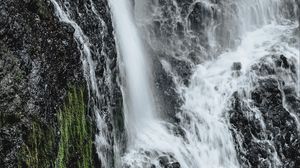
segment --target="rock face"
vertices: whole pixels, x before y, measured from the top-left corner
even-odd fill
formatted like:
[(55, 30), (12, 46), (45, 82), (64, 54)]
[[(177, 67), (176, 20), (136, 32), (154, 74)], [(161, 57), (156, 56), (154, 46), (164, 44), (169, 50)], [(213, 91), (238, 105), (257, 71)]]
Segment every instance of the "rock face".
[[(26, 167), (21, 155), (23, 146), (32, 146), (32, 135), (36, 125), (43, 130), (41, 134), (43, 143), (47, 141), (49, 131), (54, 137), (50, 151), (43, 155), (42, 160), (54, 161), (57, 156), (60, 133), (57, 118), (57, 113), (64, 103), (70, 86), (80, 87), (88, 95), (92, 95), (83, 73), (81, 57), (82, 47), (74, 38), (74, 29), (71, 25), (60, 22), (55, 14), (55, 10), (50, 0), (1, 0), (0, 8), (0, 166), (5, 168)], [(178, 86), (187, 86), (194, 66), (212, 57), (222, 49), (235, 47), (239, 33), (234, 24), (240, 24), (236, 15), (238, 6), (228, 0), (221, 1), (213, 0), (197, 2), (190, 0), (161, 1), (149, 1), (149, 11), (158, 11), (149, 18), (150, 22), (143, 25), (147, 27), (144, 38), (153, 57), (153, 76), (161, 110), (165, 112), (164, 117), (176, 123), (180, 123), (176, 116), (183, 101), (176, 90)], [(241, 164), (245, 167), (265, 167), (279, 165), (288, 168), (296, 168), (300, 163), (300, 135), (299, 130), (300, 102), (293, 83), (296, 78), (296, 68), (294, 62), (282, 55), (265, 56), (259, 63), (253, 65), (251, 73), (255, 76), (254, 89), (236, 92), (232, 97), (230, 113), (230, 122)], [(112, 146), (118, 143), (124, 148), (119, 151), (124, 153), (125, 145), (125, 135), (122, 108), (122, 96), (119, 86), (119, 72), (111, 18), (107, 0), (55, 0), (63, 9), (68, 11), (71, 19), (77, 23), (88, 38), (95, 69), (95, 77), (100, 89), (101, 101), (97, 101), (92, 97), (85, 96), (85, 103), (89, 103), (88, 116), (94, 124), (97, 117), (95, 111), (99, 112), (99, 116), (103, 118), (107, 132), (103, 133), (107, 136), (107, 146), (93, 149), (95, 167), (99, 167), (105, 163), (110, 167), (114, 166), (114, 150)], [(169, 154), (155, 154), (160, 167), (179, 168), (180, 164)], [(285, 7), (291, 10), (285, 11), (287, 16), (297, 19), (291, 6), (296, 2), (300, 8), (300, 0), (290, 0)], [(235, 76), (240, 76), (241, 64), (237, 62), (232, 67)], [(216, 39), (211, 38), (208, 34), (209, 29), (218, 24), (214, 33)], [(104, 153), (107, 160), (98, 160), (97, 150)], [(176, 127), (174, 132), (183, 137), (185, 132)], [(103, 131), (93, 128), (95, 133)], [(101, 107), (97, 110), (91, 107)]]
[(0, 104), (1, 121), (0, 138), (0, 165), (7, 167), (15, 167), (18, 162), (17, 157), (19, 149), (26, 140), (26, 134), (29, 130), (33, 122), (38, 122), (44, 125), (56, 125), (56, 118), (55, 114), (59, 107), (64, 101), (68, 84), (79, 85), (84, 84), (83, 76), (81, 68), (80, 55), (72, 34), (74, 30), (59, 22), (53, 14), (53, 10), (52, 6), (48, 1), (30, 0), (13, 0), (1, 2), (0, 7), (0, 84), (1, 82), (0, 95), (1, 99)]
[(254, 88), (248, 91), (246, 90), (235, 93), (232, 97), (232, 104), (230, 112), (230, 122), (232, 125), (232, 130), (236, 143), (236, 148), (239, 154), (240, 161), (244, 167), (270, 167), (279, 166), (287, 168), (295, 168), (299, 166), (300, 162), (300, 141), (299, 122), (297, 119), (300, 115), (300, 103), (299, 98), (296, 93), (296, 86), (295, 82), (296, 78), (295, 60), (291, 60), (282, 55), (273, 55), (262, 58), (259, 63), (252, 66), (251, 74), (254, 74), (255, 78), (253, 82)]
[[(84, 43), (88, 43), (89, 50), (91, 54), (91, 62), (87, 61), (95, 73), (95, 82), (99, 91), (99, 96), (95, 92), (91, 82), (87, 82), (89, 87), (89, 111), (96, 121), (97, 123), (95, 144), (97, 152), (101, 158), (102, 164), (106, 164), (106, 167), (113, 167), (114, 163), (114, 151), (113, 144), (120, 143), (124, 144), (125, 136), (124, 130), (122, 96), (119, 85), (120, 81), (119, 76), (119, 70), (117, 61), (117, 55), (114, 38), (111, 17), (107, 0), (82, 0), (78, 1), (66, 0), (56, 0), (56, 1), (64, 11), (69, 15), (70, 19), (78, 25), (85, 35)], [(81, 50), (81, 54), (85, 55), (84, 47), (79, 46), (79, 50)], [(88, 78), (92, 78), (90, 73), (86, 71)], [(106, 123), (103, 125), (99, 124), (102, 122)], [(82, 46), (82, 42), (77, 42)], [(123, 149), (118, 149), (122, 152)], [(125, 146), (119, 145), (121, 146), (125, 148)]]
[[(54, 131), (56, 139), (52, 150), (49, 155), (44, 159), (52, 160), (56, 158), (59, 138), (56, 114), (64, 102), (70, 86), (80, 87), (87, 93), (88, 91), (82, 68), (80, 45), (74, 40), (74, 29), (70, 25), (60, 22), (55, 14), (55, 10), (50, 0), (8, 0), (0, 3), (0, 109), (0, 165), (8, 168), (17, 167), (20, 161), (20, 154), (21, 146), (28, 145), (32, 145), (28, 141), (28, 135), (32, 130), (32, 126), (36, 123), (42, 127), (51, 127)], [(90, 40), (93, 53), (93, 58), (96, 63), (96, 76), (99, 83), (102, 83), (101, 93), (104, 98), (101, 105), (103, 113), (115, 114), (110, 116), (106, 122), (110, 128), (121, 132), (118, 139), (121, 139), (123, 127), (122, 108), (122, 98), (121, 93), (117, 84), (118, 77), (117, 58), (114, 43), (114, 38), (112, 32), (112, 28), (108, 6), (106, 1), (97, 0), (91, 4), (92, 1), (57, 1), (70, 10), (71, 14), (81, 27)], [(89, 114), (93, 121), (95, 119), (94, 112), (91, 108)], [(95, 164), (101, 164), (98, 159), (94, 149)], [(90, 101), (89, 97), (85, 97), (86, 101)], [(111, 129), (111, 138), (114, 132)], [(110, 144), (113, 144), (113, 137)], [(72, 6), (77, 8), (72, 9)]]

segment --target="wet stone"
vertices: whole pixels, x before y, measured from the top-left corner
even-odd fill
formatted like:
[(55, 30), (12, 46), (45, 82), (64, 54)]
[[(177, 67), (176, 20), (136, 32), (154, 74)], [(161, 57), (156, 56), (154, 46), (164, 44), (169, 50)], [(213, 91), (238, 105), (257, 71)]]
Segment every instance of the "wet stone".
[(180, 162), (175, 162), (173, 163), (172, 163), (170, 168), (180, 168), (181, 167), (179, 163)]
[[(236, 148), (240, 162), (242, 163), (243, 167), (270, 167), (276, 162), (272, 156), (273, 156), (275, 152), (279, 155), (278, 158), (283, 164), (283, 168), (296, 168), (295, 165), (299, 165), (300, 161), (300, 155), (299, 150), (293, 150), (295, 149), (299, 149), (300, 143), (297, 139), (299, 136), (297, 129), (295, 117), (291, 116), (292, 109), (298, 109), (295, 107), (297, 95), (293, 86), (295, 85), (285, 86), (284, 83), (290, 83), (284, 78), (287, 74), (294, 75), (289, 67), (292, 67), (292, 61), (281, 55), (267, 55), (261, 59), (251, 67), (250, 73), (255, 74), (255, 78), (252, 83), (253, 87), (247, 91), (250, 96), (250, 101), (253, 102), (250, 108), (245, 101), (249, 101), (243, 96), (239, 94), (233, 94), (232, 109), (229, 111), (230, 115), (230, 122), (236, 131), (231, 131), (236, 141)], [(247, 151), (242, 153), (241, 149)], [(296, 114), (299, 113), (294, 110)], [(255, 117), (248, 117), (250, 116), (257, 116)]]
[(231, 69), (236, 71), (241, 70), (242, 66), (243, 65), (239, 62), (234, 62), (231, 68)]
[(161, 164), (163, 166), (168, 164), (169, 160), (167, 156), (160, 156), (159, 159), (160, 166)]

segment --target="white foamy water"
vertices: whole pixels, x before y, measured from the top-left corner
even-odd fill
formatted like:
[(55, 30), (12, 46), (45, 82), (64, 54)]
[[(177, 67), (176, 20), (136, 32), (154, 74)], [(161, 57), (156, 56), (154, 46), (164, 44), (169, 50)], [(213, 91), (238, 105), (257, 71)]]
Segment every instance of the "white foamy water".
[(142, 132), (144, 128), (149, 126), (149, 125), (155, 117), (155, 109), (152, 90), (151, 89), (150, 74), (149, 76), (150, 70), (149, 62), (147, 59), (147, 55), (144, 50), (138, 31), (135, 25), (131, 11), (132, 11), (130, 1), (124, 0), (110, 0), (109, 2), (112, 12), (113, 20), (115, 29), (116, 39), (118, 46), (119, 55), (121, 56), (120, 69), (124, 70), (123, 75), (124, 84), (127, 91), (124, 96), (127, 107), (125, 117), (125, 121), (129, 136), (130, 145), (135, 143), (135, 138)]
[[(159, 156), (167, 156), (171, 164), (178, 161), (182, 168), (239, 168), (235, 146), (228, 121), (227, 108), (229, 99), (236, 90), (250, 90), (253, 77), (249, 71), (251, 66), (265, 56), (271, 54), (282, 54), (297, 61), (299, 66), (299, 50), (284, 39), (291, 39), (293, 30), (298, 26), (292, 23), (276, 22), (281, 16), (279, 9), (280, 0), (255, 0), (251, 1), (243, 0), (236, 4), (239, 9), (237, 21), (240, 25), (238, 30), (241, 43), (235, 50), (230, 50), (220, 55), (214, 59), (195, 66), (191, 77), (189, 86), (184, 86), (176, 82), (184, 100), (181, 113), (176, 114), (180, 121), (178, 125), (164, 121), (157, 117), (152, 88), (151, 69), (148, 56), (145, 50), (133, 17), (132, 9), (129, 0), (109, 0), (110, 7), (112, 13), (120, 61), (119, 65), (122, 72), (123, 95), (125, 102), (125, 122), (128, 138), (126, 153), (122, 154), (122, 158), (117, 158), (115, 167), (130, 166), (134, 168), (147, 168), (153, 166), (160, 167)], [(97, 99), (101, 99), (95, 73), (94, 63), (91, 54), (89, 40), (78, 25), (70, 17), (67, 11), (63, 10), (55, 0), (51, 0), (61, 21), (71, 24), (75, 30), (74, 37), (81, 46), (81, 52), (84, 71), (90, 88)], [(104, 118), (100, 113), (96, 105), (97, 127), (101, 131), (96, 137), (97, 150), (104, 168), (110, 165), (107, 160), (111, 160), (104, 152), (110, 148), (106, 135), (108, 131)], [(233, 75), (231, 67), (234, 62), (240, 62), (242, 67), (239, 75)], [(273, 156), (274, 166), (279, 167), (281, 162), (275, 150)], [(211, 33), (209, 40), (210, 45), (217, 45), (214, 36), (214, 32), (206, 32)], [(175, 133), (177, 129), (184, 130), (180, 133)], [(262, 126), (264, 122), (258, 112)], [(145, 3), (138, 3), (139, 7)], [(270, 140), (270, 145), (275, 146)], [(173, 46), (167, 49), (171, 50)], [(165, 65), (169, 66), (166, 61)]]
[[(189, 141), (194, 143), (190, 148), (199, 152), (191, 156), (198, 162), (191, 166), (202, 167), (210, 167), (214, 168), (223, 167), (238, 167), (235, 156), (234, 144), (228, 127), (228, 123), (226, 115), (226, 106), (229, 99), (235, 91), (243, 90), (250, 91), (253, 76), (249, 71), (251, 66), (258, 62), (260, 58), (269, 55), (276, 55), (283, 54), (288, 58), (292, 58), (298, 60), (299, 54), (297, 49), (285, 42), (281, 42), (283, 37), (291, 38), (296, 27), (295, 25), (280, 25), (272, 24), (250, 33), (243, 37), (243, 41), (237, 50), (225, 53), (218, 57), (218, 59), (201, 65), (198, 65), (192, 77), (190, 86), (185, 89), (185, 104), (183, 107), (185, 114), (181, 117), (183, 122), (186, 115), (192, 120), (183, 123), (183, 126), (186, 128)], [(240, 62), (242, 66), (240, 77), (235, 77), (231, 69), (234, 62)], [(280, 162), (277, 157), (278, 153), (274, 153), (274, 159), (275, 165), (279, 166)], [(262, 118), (260, 122), (264, 122)], [(276, 159), (278, 163), (276, 165)]]
[[(134, 137), (134, 141), (128, 146), (127, 151), (122, 159), (122, 164), (127, 166), (144, 168), (153, 166), (160, 167), (158, 159), (161, 155), (169, 156), (170, 162), (178, 161), (183, 168), (235, 168), (240, 167), (236, 154), (235, 145), (231, 133), (226, 110), (229, 99), (235, 91), (242, 89), (251, 89), (249, 84), (252, 79), (249, 73), (251, 66), (264, 56), (271, 54), (283, 54), (288, 58), (292, 58), (298, 60), (299, 55), (297, 48), (291, 46), (286, 42), (282, 41), (282, 38), (290, 38), (297, 25), (289, 23), (283, 24), (269, 22), (261, 24), (260, 28), (252, 32), (246, 33), (241, 37), (241, 44), (236, 50), (226, 52), (215, 59), (196, 66), (188, 87), (181, 88), (185, 102), (182, 108), (182, 112), (177, 117), (181, 119), (179, 126), (186, 133), (182, 136), (174, 133), (173, 128), (178, 127), (168, 122), (153, 118), (146, 119), (143, 125), (130, 125), (137, 131)], [(142, 78), (138, 78), (140, 74), (134, 75), (135, 80), (130, 77), (128, 66), (134, 69), (135, 74), (137, 69), (131, 67), (134, 61), (145, 66), (143, 61), (138, 58), (132, 59), (131, 56), (138, 53), (143, 55), (142, 50), (136, 47), (143, 47), (140, 45), (131, 45), (131, 39), (138, 43), (138, 40), (130, 32), (136, 28), (127, 25), (119, 20), (116, 25), (117, 33), (117, 40), (120, 46), (122, 59), (128, 59), (131, 61), (124, 61), (127, 77), (127, 85), (136, 85), (137, 91), (141, 88), (146, 89), (139, 84), (146, 84), (141, 82), (134, 84), (132, 82)], [(113, 11), (114, 19), (121, 19), (132, 22), (132, 19), (125, 17), (126, 13), (120, 5), (125, 2), (111, 0), (111, 4)], [(234, 62), (240, 62), (242, 66), (240, 76), (233, 75), (232, 66)], [(280, 166), (281, 162), (276, 151), (273, 155), (274, 166)], [(134, 99), (139, 97), (131, 97), (132, 104), (142, 100)], [(131, 113), (137, 113), (129, 109), (127, 117), (130, 117)], [(129, 91), (129, 96), (135, 95)], [(147, 103), (147, 101), (143, 101), (142, 104)], [(143, 111), (138, 111), (143, 115)]]

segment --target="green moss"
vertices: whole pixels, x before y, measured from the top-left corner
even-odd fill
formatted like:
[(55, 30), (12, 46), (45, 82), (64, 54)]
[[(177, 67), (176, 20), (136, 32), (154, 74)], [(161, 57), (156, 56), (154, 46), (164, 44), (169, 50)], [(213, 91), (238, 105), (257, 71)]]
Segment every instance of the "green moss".
[(88, 168), (92, 167), (93, 163), (92, 150), (92, 134), (91, 125), (87, 117), (87, 108), (84, 102), (83, 90), (79, 90), (79, 91), (74, 88), (72, 88), (68, 95), (68, 101), (60, 111), (58, 117), (60, 128), (59, 127), (60, 133), (60, 138), (58, 154), (56, 162), (56, 167), (60, 168), (71, 167)]
[(55, 168), (89, 168), (93, 167), (93, 158), (92, 151), (93, 141), (92, 126), (87, 116), (87, 107), (85, 104), (83, 90), (77, 90), (73, 87), (69, 92), (66, 102), (58, 113), (58, 129), (53, 126), (48, 126), (38, 122), (39, 121), (34, 120), (28, 132), (24, 133), (25, 142), (21, 148), (18, 157), (18, 167), (27, 168)]
[(27, 138), (25, 138), (25, 142), (21, 148), (19, 153), (18, 160), (19, 160), (18, 167), (22, 167), (22, 168), (26, 167), (35, 168), (45, 167), (45, 168), (54, 166), (54, 161), (55, 151), (54, 153), (55, 142), (54, 129), (53, 129), (35, 121), (34, 121), (31, 127), (31, 128), (27, 134)]

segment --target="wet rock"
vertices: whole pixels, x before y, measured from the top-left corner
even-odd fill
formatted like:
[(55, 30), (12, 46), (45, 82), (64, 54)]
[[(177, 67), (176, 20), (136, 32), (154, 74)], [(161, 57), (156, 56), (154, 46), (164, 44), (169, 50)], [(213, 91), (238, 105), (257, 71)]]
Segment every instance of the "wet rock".
[(241, 71), (240, 71), (242, 67), (242, 66), (240, 62), (234, 62), (231, 68), (232, 72), (233, 70), (232, 75), (234, 77), (239, 77), (241, 75)]
[[(293, 84), (293, 80), (289, 80), (284, 77), (289, 76), (296, 77), (290, 67), (293, 66), (293, 62), (282, 55), (271, 55), (263, 58), (256, 64), (252, 66), (251, 73), (257, 74), (252, 84), (255, 87), (249, 90), (250, 98), (250, 102), (242, 93), (236, 92), (232, 97), (230, 115), (230, 122), (233, 128), (232, 131), (236, 143), (236, 147), (241, 164), (245, 167), (273, 167), (277, 164), (279, 164), (273, 156), (276, 155), (285, 168), (296, 168), (296, 165), (300, 163), (300, 151), (293, 149), (298, 149), (300, 136), (297, 130), (297, 121), (293, 115), (295, 114), (299, 117), (299, 107), (294, 104), (298, 104), (296, 100), (297, 95), (295, 91), (295, 83)], [(285, 86), (284, 83), (289, 83), (289, 86)]]
[(164, 155), (166, 156), (161, 156), (158, 158), (160, 166), (164, 168), (180, 168), (180, 166), (179, 162), (175, 161), (173, 156), (171, 155)]
[(174, 162), (176, 163), (172, 163), (170, 168), (180, 168), (181, 167), (179, 163), (180, 162)]
[(280, 59), (279, 59), (275, 61), (277, 66), (280, 67), (287, 68), (285, 69), (289, 68), (289, 64), (286, 57), (284, 55), (280, 55)]
[(240, 62), (234, 62), (231, 68), (232, 70), (237, 71), (241, 70), (242, 66)]
[(167, 156), (161, 156), (157, 159), (159, 159), (159, 162), (161, 166), (166, 166), (169, 162), (169, 160)]
[[(156, 99), (157, 103), (155, 104), (159, 105), (159, 110), (162, 115), (163, 118), (172, 122), (178, 122), (178, 118), (177, 120), (176, 115), (180, 110), (180, 107), (182, 103), (182, 101), (179, 97), (178, 93), (176, 91), (176, 85), (173, 80), (172, 75), (168, 68), (169, 66), (173, 66), (173, 60), (170, 64), (168, 61), (160, 61), (159, 57), (154, 57), (153, 60), (153, 72), (154, 72), (153, 76), (155, 83), (154, 82), (156, 93)], [(183, 76), (182, 77), (187, 79), (185, 81), (188, 83), (188, 79), (187, 78), (189, 73), (190, 73), (190, 69), (186, 66), (188, 68), (185, 68), (184, 63), (178, 62), (174, 63), (174, 67), (177, 68), (181, 68), (181, 70), (179, 70)]]
[(62, 29), (63, 29), (67, 31), (70, 35), (74, 35), (73, 34), (75, 31), (75, 29), (69, 24), (62, 22), (61, 24), (60, 22)]
[(210, 24), (210, 21), (214, 14), (213, 11), (214, 13), (213, 9), (208, 6), (204, 3), (200, 2), (196, 2), (193, 6), (193, 9), (189, 16), (189, 18), (191, 25), (191, 29), (196, 32), (200, 32), (204, 30), (204, 29), (208, 27), (208, 24)]
[[(300, 1), (298, 0), (296, 1), (298, 9), (297, 11), (297, 15), (295, 16), (298, 16), (298, 23), (300, 23), (300, 17), (299, 18), (300, 14)], [(299, 24), (298, 28), (300, 32), (300, 24)]]
[[(84, 84), (84, 80), (81, 67), (80, 53), (72, 34), (61, 28), (61, 24), (54, 15), (53, 6), (46, 0), (13, 0), (0, 2), (0, 25), (1, 29), (0, 38), (0, 116), (0, 165), (7, 168), (17, 167), (21, 160), (19, 156), (21, 146), (25, 145), (30, 146), (32, 142), (28, 141), (28, 135), (33, 123), (38, 122), (44, 125), (49, 125), (56, 129), (57, 127), (57, 120), (56, 113), (63, 102), (68, 84), (72, 84), (80, 86)], [(48, 160), (54, 159), (56, 156), (50, 154)], [(68, 41), (68, 46), (63, 46), (62, 41)], [(57, 146), (52, 148), (55, 152)]]

